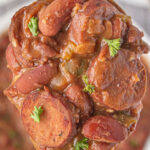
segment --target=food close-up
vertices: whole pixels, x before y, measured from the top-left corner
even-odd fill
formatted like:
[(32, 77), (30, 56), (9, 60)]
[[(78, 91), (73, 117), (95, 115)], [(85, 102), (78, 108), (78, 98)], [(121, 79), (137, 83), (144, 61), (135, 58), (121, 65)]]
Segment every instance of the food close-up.
[(7, 99), (3, 94), (3, 90), (8, 87), (8, 86), (10, 83), (12, 78), (12, 74), (11, 73), (6, 67), (7, 63), (6, 64), (5, 53), (6, 49), (9, 43), (9, 41), (7, 33), (2, 33), (4, 34), (0, 35), (0, 150), (34, 150), (33, 146), (30, 141), (25, 131), (21, 121), (20, 116), (17, 110)]
[[(132, 20), (117, 3), (112, 0), (38, 0), (27, 6), (20, 9), (13, 15), (8, 32), (0, 42), (1, 51), (3, 51), (0, 56), (1, 60), (0, 69), (2, 70), (0, 87), (3, 92), (2, 96), (8, 107), (4, 109), (5, 115), (7, 110), (13, 123), (5, 123), (11, 127), (5, 127), (6, 133), (2, 134), (2, 138), (18, 137), (20, 141), (15, 143), (22, 143), (22, 147), (14, 147), (7, 150), (33, 150), (32, 143), (36, 150), (135, 150), (142, 150), (145, 141), (150, 133), (148, 116), (150, 115), (149, 88), (150, 83), (149, 79), (150, 73), (145, 61), (141, 56), (149, 53), (149, 45), (143, 41), (144, 33), (133, 24)], [(2, 144), (4, 145), (2, 149), (5, 150), (4, 146), (11, 144), (0, 143), (0, 150)], [(4, 96), (5, 95), (13, 105), (13, 107)], [(19, 127), (15, 126), (17, 119)], [(13, 145), (13, 141), (9, 142)]]

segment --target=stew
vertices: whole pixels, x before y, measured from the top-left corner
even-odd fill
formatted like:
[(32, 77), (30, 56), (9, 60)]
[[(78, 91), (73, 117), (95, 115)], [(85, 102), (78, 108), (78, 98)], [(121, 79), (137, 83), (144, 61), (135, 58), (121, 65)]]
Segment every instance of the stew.
[(25, 128), (31, 138), (34, 145), (37, 150), (69, 150), (76, 149), (74, 150), (86, 149), (93, 150), (112, 149), (119, 143), (125, 140), (134, 131), (139, 118), (142, 107), (142, 100), (145, 94), (146, 90), (147, 77), (145, 68), (140, 59), (141, 54), (148, 53), (149, 49), (148, 45), (142, 40), (143, 33), (136, 28), (132, 23), (131, 18), (114, 2), (110, 0), (39, 0), (28, 6), (21, 9), (13, 16), (9, 31), (9, 35), (10, 43), (6, 51), (6, 57), (9, 69), (13, 72), (12, 84), (4, 92), (12, 103), (15, 104), (19, 111)]

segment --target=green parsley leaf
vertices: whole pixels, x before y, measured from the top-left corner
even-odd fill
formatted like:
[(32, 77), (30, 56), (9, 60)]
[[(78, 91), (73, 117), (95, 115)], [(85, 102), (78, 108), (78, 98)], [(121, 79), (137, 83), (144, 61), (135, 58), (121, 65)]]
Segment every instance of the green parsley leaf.
[(137, 148), (139, 145), (138, 141), (136, 140), (130, 140), (130, 144), (133, 148)]
[(89, 84), (88, 79), (89, 78), (85, 75), (83, 75), (82, 79), (86, 85), (86, 87), (82, 90), (85, 92), (89, 92), (89, 94), (93, 94), (91, 93), (95, 92), (95, 87), (93, 85)]
[(82, 78), (84, 82), (84, 83), (88, 85), (88, 77), (85, 75), (84, 74)]
[(89, 145), (88, 147), (88, 140), (89, 139), (85, 138), (84, 139), (76, 143), (75, 148), (75, 150), (84, 150), (88, 149)]
[(108, 40), (109, 39), (104, 39), (104, 41), (108, 44), (110, 53), (110, 56), (114, 57), (118, 52), (120, 50), (121, 44), (121, 40), (119, 37), (118, 39)]
[(34, 17), (32, 17), (28, 25), (29, 30), (30, 28), (30, 32), (31, 32), (33, 36), (38, 36), (38, 18)]
[(31, 114), (31, 118), (35, 120), (34, 121), (39, 123), (40, 121), (40, 116), (43, 112), (43, 110), (40, 105), (38, 109), (35, 105), (34, 108), (33, 114)]
[(85, 85), (87, 86), (83, 89), (84, 91), (85, 92), (89, 92), (91, 95), (94, 91), (95, 93), (95, 87), (94, 86), (90, 84), (91, 85)]

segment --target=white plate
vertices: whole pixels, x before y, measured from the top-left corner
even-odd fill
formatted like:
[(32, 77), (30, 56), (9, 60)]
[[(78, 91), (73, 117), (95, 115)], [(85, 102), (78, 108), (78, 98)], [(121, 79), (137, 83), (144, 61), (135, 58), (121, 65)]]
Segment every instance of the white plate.
[[(7, 31), (8, 28), (10, 23), (11, 18), (16, 11), (20, 8), (24, 6), (29, 4), (30, 3), (34, 1), (32, 0), (27, 0), (29, 1), (24, 1), (26, 2), (22, 5), (19, 5), (15, 8), (14, 8), (0, 18), (1, 21), (0, 26), (0, 34), (1, 34), (6, 31)], [(148, 4), (148, 0), (119, 0), (122, 1), (136, 5), (143, 6), (148, 6), (149, 2)], [(136, 24), (138, 23), (134, 23), (137, 27), (141, 29), (145, 34), (145, 37), (144, 38), (145, 42), (149, 43), (150, 42), (150, 38), (149, 37), (139, 25)], [(145, 60), (147, 63), (147, 64), (149, 67), (150, 69), (150, 54), (144, 56)], [(147, 142), (145, 146), (144, 150), (150, 150), (150, 137), (147, 141)]]
[[(17, 5), (15, 8), (9, 10), (6, 14), (1, 17), (0, 18), (1, 22), (0, 23), (0, 34), (1, 34), (7, 30), (10, 24), (11, 19), (15, 12), (24, 6), (26, 6), (35, 0), (27, 0), (29, 1), (25, 1), (24, 4)], [(6, 0), (2, 0), (4, 1)]]

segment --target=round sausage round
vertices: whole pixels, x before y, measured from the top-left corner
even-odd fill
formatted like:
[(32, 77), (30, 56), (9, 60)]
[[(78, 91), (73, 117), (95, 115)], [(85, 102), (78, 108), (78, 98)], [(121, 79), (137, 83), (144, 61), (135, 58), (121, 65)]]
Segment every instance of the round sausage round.
[[(76, 128), (75, 124), (71, 115), (71, 110), (68, 108), (66, 103), (64, 102), (59, 98), (53, 96), (48, 92), (42, 92), (44, 91), (40, 92), (41, 93), (36, 92), (29, 95), (24, 102), (23, 105), (21, 112), (21, 116), (23, 121), (24, 126), (28, 133), (35, 142), (39, 145), (45, 147), (51, 147), (53, 148), (62, 147), (68, 142), (69, 142), (76, 133)], [(36, 122), (30, 117), (33, 112), (35, 105), (37, 108), (41, 106), (43, 110), (43, 112), (40, 117), (40, 122), (38, 123)]]
[[(142, 99), (145, 93), (146, 87), (146, 74), (145, 69), (143, 65), (137, 57), (135, 53), (133, 53), (130, 51), (125, 49), (121, 49), (120, 51), (119, 49), (118, 55), (114, 58), (101, 59), (100, 57), (95, 58), (90, 65), (90, 66), (87, 72), (87, 75), (90, 83), (95, 86), (95, 91), (92, 95), (93, 98), (96, 102), (101, 103), (115, 110), (122, 110), (127, 109), (136, 104)], [(98, 56), (101, 56), (101, 52), (100, 55)]]

